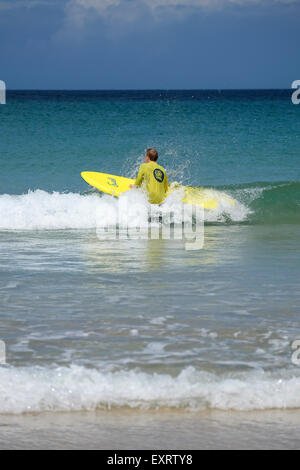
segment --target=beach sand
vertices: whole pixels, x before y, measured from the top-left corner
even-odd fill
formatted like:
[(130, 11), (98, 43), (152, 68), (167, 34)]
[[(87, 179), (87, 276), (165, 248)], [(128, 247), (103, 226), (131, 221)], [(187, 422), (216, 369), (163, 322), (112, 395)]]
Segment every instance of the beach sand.
[(11, 416), (1, 416), (0, 423), (0, 449), (68, 449), (133, 450), (184, 449), (188, 450), (203, 449), (282, 449), (297, 450), (300, 446), (300, 410), (249, 412), (191, 412), (162, 410), (145, 412), (127, 411), (106, 411), (70, 413), (49, 413), (33, 415)]

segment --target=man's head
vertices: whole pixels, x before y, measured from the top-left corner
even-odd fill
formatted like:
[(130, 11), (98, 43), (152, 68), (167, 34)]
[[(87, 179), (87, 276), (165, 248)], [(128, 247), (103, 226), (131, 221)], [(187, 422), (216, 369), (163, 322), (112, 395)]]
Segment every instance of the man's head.
[(152, 161), (155, 162), (156, 162), (158, 158), (158, 153), (156, 149), (151, 148), (146, 151), (146, 156), (145, 160), (147, 164), (148, 163)]

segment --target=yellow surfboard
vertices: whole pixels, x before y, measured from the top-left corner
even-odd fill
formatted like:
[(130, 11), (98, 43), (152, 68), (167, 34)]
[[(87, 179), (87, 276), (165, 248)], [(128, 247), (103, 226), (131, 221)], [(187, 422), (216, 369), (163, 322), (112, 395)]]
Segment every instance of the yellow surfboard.
[[(180, 184), (172, 183), (170, 186), (167, 196), (176, 190), (184, 188), (184, 198), (181, 200), (185, 203), (195, 205), (208, 210), (216, 210), (220, 204), (227, 205), (235, 205), (237, 202), (224, 193), (214, 190), (202, 188), (184, 187)], [(118, 176), (95, 172), (82, 172), (81, 176), (88, 184), (102, 192), (118, 197), (123, 193), (130, 190), (130, 185), (134, 184), (136, 180)]]

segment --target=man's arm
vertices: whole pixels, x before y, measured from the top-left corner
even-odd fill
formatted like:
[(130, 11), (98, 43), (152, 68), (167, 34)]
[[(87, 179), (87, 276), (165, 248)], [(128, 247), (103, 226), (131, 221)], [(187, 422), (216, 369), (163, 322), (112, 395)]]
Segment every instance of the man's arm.
[(168, 190), (168, 180), (167, 175), (165, 172), (164, 185), (164, 187), (166, 194)]
[(141, 165), (139, 170), (138, 175), (134, 184), (134, 185), (131, 186), (136, 187), (134, 186), (139, 187), (143, 184), (142, 183), (144, 178), (144, 165)]

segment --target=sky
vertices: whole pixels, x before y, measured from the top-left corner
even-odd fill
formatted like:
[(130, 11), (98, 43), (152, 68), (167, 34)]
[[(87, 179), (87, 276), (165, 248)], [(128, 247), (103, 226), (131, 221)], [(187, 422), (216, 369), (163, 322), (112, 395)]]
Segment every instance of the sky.
[(293, 81), (300, 78), (299, 48), (300, 44), (300, 0), (0, 0), (0, 79), (5, 81), (8, 89), (228, 89), (267, 88), (290, 88)]

